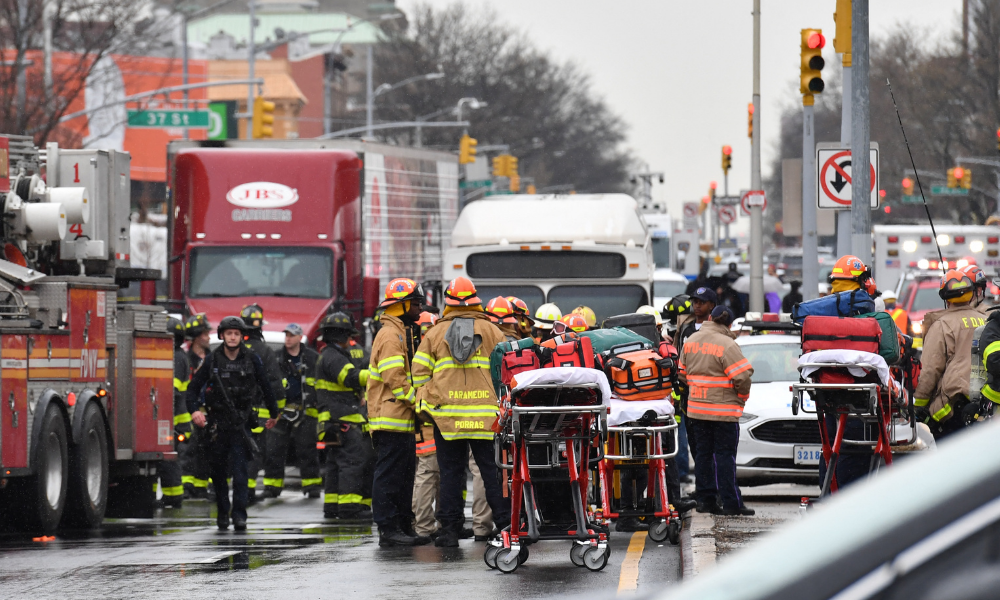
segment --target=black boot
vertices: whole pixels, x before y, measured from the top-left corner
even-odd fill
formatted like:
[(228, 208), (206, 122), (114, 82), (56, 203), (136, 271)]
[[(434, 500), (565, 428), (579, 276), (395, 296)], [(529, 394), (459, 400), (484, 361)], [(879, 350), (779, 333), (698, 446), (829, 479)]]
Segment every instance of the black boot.
[(247, 523), (244, 517), (237, 516), (233, 518), (233, 525), (235, 531), (245, 531), (247, 528)]
[(405, 547), (418, 545), (416, 542), (417, 538), (408, 535), (399, 529), (393, 528), (394, 529), (379, 530), (379, 546), (384, 547), (390, 547), (403, 546)]
[(429, 536), (422, 536), (416, 533), (411, 523), (404, 523), (400, 526), (400, 530), (407, 536), (414, 538), (414, 546), (420, 546), (429, 544), (434, 540)]
[(625, 517), (617, 519), (615, 531), (620, 532), (625, 532), (648, 531), (649, 527), (648, 524), (643, 523), (636, 517)]
[(224, 531), (228, 530), (230, 524), (230, 520), (229, 515), (225, 514), (220, 514), (217, 518), (217, 526), (220, 531)]
[(458, 547), (461, 534), (463, 528), (462, 524), (455, 526), (442, 526), (438, 536), (435, 540), (434, 543), (436, 547)]
[(697, 501), (691, 498), (681, 498), (673, 503), (674, 508), (677, 512), (682, 513), (686, 512), (697, 507), (698, 504)]

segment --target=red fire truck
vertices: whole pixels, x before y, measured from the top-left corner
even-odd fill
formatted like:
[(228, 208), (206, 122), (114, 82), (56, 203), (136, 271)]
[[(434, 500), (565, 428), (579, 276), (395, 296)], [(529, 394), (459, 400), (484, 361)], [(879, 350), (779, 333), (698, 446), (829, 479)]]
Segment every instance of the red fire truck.
[(356, 318), (372, 316), (387, 282), (395, 277), (409, 277), (421, 282), (441, 281), (443, 260), (458, 211), (458, 164), (454, 154), (349, 140), (230, 140), (226, 142), (174, 141), (168, 149), (170, 179), (169, 296), (180, 311), (206, 314), (211, 324), (251, 303), (261, 304), (265, 314), (264, 339), (277, 344), (287, 323), (299, 323), (313, 340), (320, 320), (332, 308), (351, 311)]
[(3, 255), (0, 261), (0, 518), (7, 527), (49, 533), (61, 528), (97, 527), (105, 516), (152, 517), (155, 501), (153, 484), (159, 461), (173, 460), (172, 337), (166, 333), (166, 313), (159, 307), (119, 304), (116, 291), (131, 280), (155, 278), (158, 274), (129, 268), (129, 154), (97, 150), (63, 150), (51, 143), (44, 151), (34, 147), (30, 138), (0, 135), (0, 204), (5, 222), (2, 234)]

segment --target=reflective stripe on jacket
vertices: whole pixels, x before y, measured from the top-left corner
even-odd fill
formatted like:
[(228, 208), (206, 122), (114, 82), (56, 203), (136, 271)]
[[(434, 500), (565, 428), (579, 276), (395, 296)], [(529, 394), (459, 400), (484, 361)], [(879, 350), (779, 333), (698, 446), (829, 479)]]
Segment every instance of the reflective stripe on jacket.
[(955, 401), (967, 398), (970, 380), (972, 343), (975, 329), (986, 323), (982, 313), (969, 305), (958, 306), (953, 305), (937, 313), (937, 317), (924, 332), (923, 347), (921, 359), (921, 373), (914, 394), (914, 406), (926, 406), (933, 419), (942, 422), (952, 418)]
[(750, 390), (753, 367), (743, 355), (730, 329), (709, 321), (703, 323), (701, 329), (687, 338), (683, 345), (678, 376), (688, 387), (687, 416), (694, 419), (737, 422), (742, 415), (744, 406)]
[(316, 365), (314, 386), (316, 393), (319, 412), (317, 416), (319, 422), (336, 421), (345, 423), (362, 424), (366, 421), (360, 401), (360, 394), (363, 389), (362, 379), (367, 376), (363, 370), (356, 369), (350, 360), (348, 352), (335, 344), (329, 344), (323, 350)]
[(404, 432), (414, 432), (414, 414), (415, 397), (405, 339), (411, 334), (407, 327), (399, 318), (385, 314), (381, 318), (382, 326), (373, 342), (370, 359), (370, 375), (367, 387), (367, 399), (370, 427), (371, 431)]
[[(498, 412), (497, 401), (491, 378), (489, 356), (497, 344), (505, 340), (505, 336), (482, 312), (471, 310), (456, 310), (443, 317), (427, 333), (413, 359), (413, 382), (418, 391), (419, 411), (432, 419), (445, 440), (464, 439), (493, 440), (492, 425)], [(459, 318), (474, 319), (474, 335), (481, 339), (481, 344), (465, 363), (460, 363), (453, 358), (445, 337), (452, 322)]]
[(980, 338), (979, 343), (982, 364), (986, 372), (987, 383), (983, 387), (981, 391), (983, 396), (995, 403), (1000, 404), (1000, 310), (990, 312)]

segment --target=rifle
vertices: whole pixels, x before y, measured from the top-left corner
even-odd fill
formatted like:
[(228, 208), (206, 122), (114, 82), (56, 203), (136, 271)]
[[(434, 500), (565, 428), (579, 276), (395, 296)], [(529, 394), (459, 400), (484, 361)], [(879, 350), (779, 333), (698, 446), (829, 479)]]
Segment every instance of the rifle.
[(236, 409), (235, 405), (229, 397), (227, 393), (217, 369), (213, 366), (213, 376), (216, 382), (219, 386), (226, 406), (232, 416), (236, 418), (236, 425), (243, 436), (251, 452), (255, 454), (259, 454), (260, 450), (258, 445), (246, 428), (246, 419), (240, 419), (240, 412)]

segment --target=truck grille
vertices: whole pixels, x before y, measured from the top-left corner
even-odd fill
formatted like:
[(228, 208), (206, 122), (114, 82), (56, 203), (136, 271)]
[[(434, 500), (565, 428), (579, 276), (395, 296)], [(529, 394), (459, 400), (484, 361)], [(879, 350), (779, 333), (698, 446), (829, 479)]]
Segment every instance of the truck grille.
[(791, 419), (787, 420), (771, 420), (751, 429), (750, 433), (755, 439), (766, 442), (788, 444), (806, 444), (817, 445), (821, 444), (820, 432), (816, 421), (803, 419), (797, 420)]

